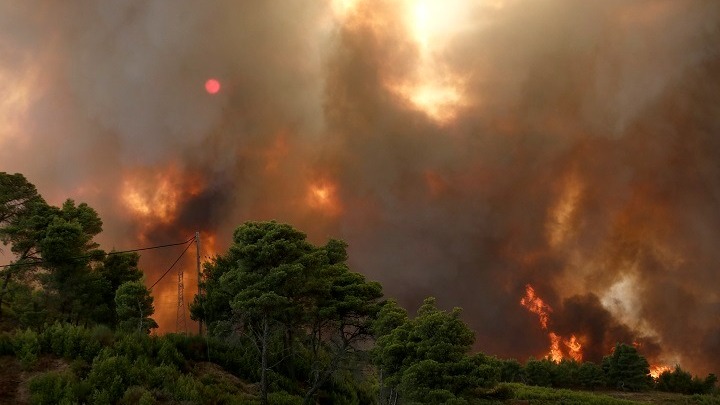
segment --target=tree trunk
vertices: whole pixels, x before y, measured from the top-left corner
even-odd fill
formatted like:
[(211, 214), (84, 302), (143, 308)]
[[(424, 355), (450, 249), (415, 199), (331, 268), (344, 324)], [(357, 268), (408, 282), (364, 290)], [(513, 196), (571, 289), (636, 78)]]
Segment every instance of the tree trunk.
[(267, 374), (268, 363), (267, 354), (269, 335), (269, 326), (267, 316), (266, 314), (263, 318), (263, 328), (261, 342), (261, 403), (264, 405), (268, 405)]
[(12, 273), (12, 269), (8, 268), (4, 278), (2, 287), (0, 290), (0, 321), (2, 318), (3, 313), (2, 310), (2, 305), (4, 296), (7, 290)]

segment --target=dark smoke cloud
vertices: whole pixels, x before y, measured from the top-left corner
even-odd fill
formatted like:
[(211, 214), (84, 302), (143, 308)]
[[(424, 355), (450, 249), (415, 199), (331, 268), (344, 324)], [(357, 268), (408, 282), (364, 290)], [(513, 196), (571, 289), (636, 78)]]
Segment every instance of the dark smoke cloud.
[[(93, 204), (107, 223), (101, 241), (107, 248), (183, 239), (197, 229), (217, 237), (217, 251), (226, 247), (233, 228), (246, 220), (276, 219), (291, 222), (318, 242), (334, 236), (350, 243), (352, 267), (385, 284), (386, 292), (414, 308), (425, 295), (436, 295), (443, 306), (462, 306), (482, 351), (520, 358), (547, 354), (548, 341), (535, 316), (518, 304), (529, 282), (552, 308), (551, 321), (560, 333), (586, 336), (586, 357), (596, 360), (616, 341), (634, 340), (655, 361), (682, 364), (698, 372), (713, 371), (720, 360), (718, 278), (720, 227), (720, 51), (720, 4), (710, 1), (639, 0), (466, 2), (466, 21), (434, 56), (448, 78), (460, 78), (462, 98), (451, 119), (439, 123), (392, 87), (417, 76), (424, 57), (408, 28), (406, 6), (399, 1), (363, 0), (344, 18), (333, 18), (332, 4), (313, 0), (250, 2), (81, 1), (69, 4), (41, 1), (0, 1), (0, 170), (24, 172), (53, 203), (69, 196)], [(150, 191), (169, 167), (176, 171), (172, 188), (182, 189), (172, 221), (165, 223), (131, 213), (125, 202), (128, 184), (142, 183)], [(156, 286), (163, 329), (173, 330), (175, 284)], [(313, 205), (309, 186), (319, 183), (334, 184), (334, 211)], [(147, 256), (144, 263), (151, 281), (158, 277), (172, 258)], [(203, 82), (216, 76), (224, 87), (216, 97), (204, 93)]]

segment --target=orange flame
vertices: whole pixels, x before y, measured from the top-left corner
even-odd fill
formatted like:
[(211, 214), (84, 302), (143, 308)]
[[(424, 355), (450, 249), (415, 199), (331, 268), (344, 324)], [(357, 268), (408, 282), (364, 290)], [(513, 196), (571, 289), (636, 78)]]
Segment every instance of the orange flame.
[(582, 345), (579, 338), (573, 334), (567, 340), (553, 331), (548, 331), (548, 327), (549, 317), (553, 309), (539, 297), (532, 286), (527, 284), (525, 296), (520, 300), (520, 304), (529, 310), (529, 311), (538, 315), (541, 327), (548, 332), (548, 337), (550, 341), (550, 347), (547, 355), (553, 362), (558, 362), (565, 358), (570, 358), (578, 362), (582, 361)]
[(650, 368), (650, 374), (654, 379), (658, 379), (661, 374), (667, 371), (672, 371), (672, 368), (668, 366), (664, 365), (651, 365)]
[(549, 318), (549, 313), (552, 312), (552, 308), (536, 295), (534, 288), (529, 283), (526, 287), (526, 295), (520, 300), (520, 304), (528, 309), (529, 311), (538, 315), (540, 320), (540, 323), (543, 329), (547, 330), (547, 325)]
[(568, 356), (578, 362), (582, 361), (582, 346), (578, 339), (575, 335), (571, 335), (569, 339), (562, 341), (568, 350)]
[(560, 346), (561, 337), (553, 332), (551, 332), (547, 335), (550, 339), (550, 350), (548, 356), (552, 361), (557, 362), (561, 361), (563, 359), (563, 355)]

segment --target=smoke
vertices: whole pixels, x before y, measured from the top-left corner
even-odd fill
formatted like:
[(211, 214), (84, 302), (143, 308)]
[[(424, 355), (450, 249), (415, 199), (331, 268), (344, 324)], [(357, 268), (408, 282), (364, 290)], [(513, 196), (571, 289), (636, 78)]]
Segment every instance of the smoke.
[[(208, 255), (226, 249), (232, 230), (243, 221), (273, 219), (290, 222), (319, 243), (332, 236), (349, 242), (352, 268), (384, 284), (386, 293), (415, 308), (424, 296), (435, 295), (442, 306), (463, 306), (465, 320), (476, 330), (478, 350), (522, 359), (547, 353), (547, 334), (518, 302), (529, 282), (554, 310), (551, 322), (558, 333), (578, 335), (584, 343), (585, 358), (597, 361), (617, 341), (635, 342), (652, 361), (681, 364), (697, 372), (714, 371), (720, 359), (718, 278), (720, 227), (720, 50), (720, 5), (712, 1), (500, 1), (366, 0), (234, 2), (92, 1), (61, 4), (39, 1), (0, 3), (0, 170), (25, 173), (54, 204), (69, 196), (95, 206), (106, 223), (101, 241), (107, 249), (182, 240), (201, 229)], [(162, 330), (174, 330), (176, 285), (169, 278), (154, 290)], [(146, 254), (143, 261), (149, 283), (157, 279), (175, 257)], [(212, 76), (223, 84), (217, 96), (205, 93), (203, 85)], [(192, 258), (187, 259), (186, 302), (193, 292)]]

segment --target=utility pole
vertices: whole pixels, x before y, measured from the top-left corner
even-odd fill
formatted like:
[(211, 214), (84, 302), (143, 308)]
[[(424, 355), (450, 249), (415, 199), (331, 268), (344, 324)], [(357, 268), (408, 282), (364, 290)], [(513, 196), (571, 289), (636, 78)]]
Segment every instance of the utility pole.
[[(196, 250), (197, 274), (197, 285), (198, 283), (197, 295), (200, 296), (201, 294), (201, 271), (200, 248), (200, 234), (197, 230), (195, 234)], [(198, 322), (199, 331), (199, 335), (202, 336), (203, 334), (203, 322), (201, 318)]]

